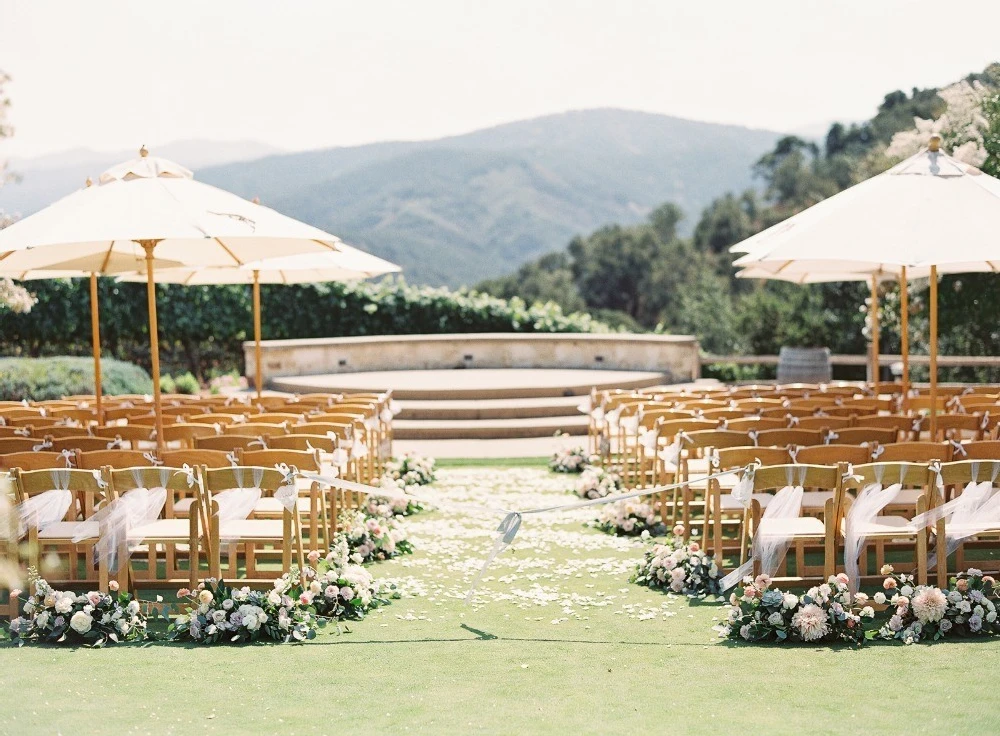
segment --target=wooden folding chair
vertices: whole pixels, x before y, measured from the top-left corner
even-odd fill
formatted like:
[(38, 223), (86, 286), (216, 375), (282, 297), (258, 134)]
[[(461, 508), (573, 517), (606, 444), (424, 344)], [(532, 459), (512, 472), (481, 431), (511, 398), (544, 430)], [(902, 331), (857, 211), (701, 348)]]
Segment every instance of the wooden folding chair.
[(982, 440), (985, 427), (983, 421), (983, 416), (979, 414), (946, 414), (937, 417), (936, 421), (937, 427), (935, 436), (931, 437), (931, 441), (953, 440), (958, 441), (966, 440), (977, 441)]
[[(743, 546), (748, 547), (752, 535), (762, 534), (787, 538), (794, 551), (796, 576), (789, 575), (787, 554), (784, 561), (785, 575), (774, 577), (801, 583), (808, 579), (826, 579), (833, 574), (836, 566), (836, 533), (837, 513), (843, 494), (843, 466), (778, 465), (760, 467), (755, 470), (750, 507), (744, 514)], [(812, 516), (768, 519), (762, 524), (763, 510), (760, 494), (772, 495), (788, 485), (800, 485), (806, 489), (820, 489), (811, 491), (825, 494), (824, 521)], [(823, 563), (819, 566), (806, 564), (806, 547), (823, 549)], [(755, 560), (753, 576), (760, 574), (759, 560)]]
[[(242, 488), (251, 476), (259, 476), (260, 490), (273, 494), (285, 485), (285, 475), (274, 468), (258, 468), (243, 466), (236, 468), (214, 469), (202, 468), (202, 483), (198, 485), (199, 496), (204, 507), (209, 510), (211, 530), (209, 547), (211, 576), (222, 579), (221, 548), (224, 544), (229, 548), (227, 578), (231, 583), (239, 578), (237, 548), (243, 546), (246, 576), (243, 583), (272, 586), (275, 578), (289, 569), (293, 561), (293, 547), (300, 570), (305, 565), (298, 514), (284, 510), (281, 519), (253, 519), (220, 521), (217, 495), (226, 490)], [(259, 558), (269, 554), (267, 547), (280, 549), (282, 569), (276, 572), (259, 569)]]
[(76, 460), (75, 454), (65, 455), (61, 453), (41, 451), (37, 452), (29, 451), (0, 454), (0, 470), (8, 470), (15, 467), (25, 470), (33, 470), (74, 467)]
[(787, 428), (787, 421), (781, 418), (745, 417), (741, 419), (735, 419), (719, 422), (719, 428), (742, 432), (748, 432), (752, 430), (758, 432), (766, 430)]
[(123, 449), (123, 444), (114, 438), (98, 437), (84, 435), (82, 436), (74, 436), (50, 439), (51, 443), (51, 451), (60, 452), (64, 450), (87, 452), (103, 450)]
[(996, 440), (982, 440), (984, 441), (962, 443), (965, 454), (960, 456), (962, 460), (1000, 460), (1000, 441)]
[(35, 448), (51, 450), (51, 443), (46, 443), (44, 439), (40, 439), (27, 437), (6, 437), (0, 439), (0, 454), (7, 454), (11, 453), (37, 451)]
[[(112, 497), (103, 474), (68, 468), (29, 470), (13, 468), (10, 473), (17, 503), (21, 504), (46, 492), (68, 491), (68, 506), (61, 521), (48, 524), (40, 529), (29, 522), (27, 530), (27, 562), (54, 586), (87, 582), (96, 582), (100, 591), (108, 591), (109, 573), (106, 561), (100, 562), (96, 579), (92, 575), (95, 560), (94, 551), (100, 532), (97, 521), (93, 519), (96, 512), (111, 501)], [(66, 566), (53, 569), (48, 564), (50, 553), (66, 556)], [(86, 536), (80, 542), (73, 542), (81, 534)]]
[(91, 430), (91, 434), (96, 437), (101, 437), (109, 439), (119, 439), (127, 445), (127, 449), (146, 449), (141, 446), (144, 442), (150, 450), (155, 441), (153, 428), (148, 426), (124, 424), (126, 425), (94, 426)]
[[(730, 497), (729, 491), (738, 480), (736, 471), (752, 463), (758, 462), (764, 465), (785, 465), (791, 460), (786, 448), (756, 447), (717, 448), (710, 469), (710, 474), (733, 470), (732, 475), (709, 480), (702, 534), (707, 545), (711, 534), (711, 544), (715, 557), (721, 560), (726, 549), (739, 549), (743, 552), (741, 541), (743, 537), (744, 509)], [(725, 548), (723, 533), (726, 527), (735, 527), (737, 540), (736, 546)], [(757, 499), (765, 508), (771, 497), (765, 493)]]
[(757, 446), (764, 447), (812, 446), (824, 443), (821, 430), (801, 429), (785, 429), (763, 430), (749, 436)]
[[(954, 569), (956, 573), (966, 571), (969, 566), (966, 552), (970, 549), (985, 549), (991, 553), (985, 559), (975, 558), (975, 566), (997, 572), (1000, 568), (992, 553), (1000, 543), (1000, 522), (972, 513), (940, 520), (936, 526), (936, 554), (938, 580), (947, 580), (948, 569), (947, 540), (948, 533), (961, 538), (954, 553), (955, 557)], [(940, 464), (940, 477), (945, 489), (945, 498), (951, 499), (960, 497), (968, 483), (979, 483), (989, 481), (993, 487), (988, 497), (997, 492), (995, 487), (1000, 476), (1000, 459), (985, 461), (973, 459)]]
[[(197, 470), (193, 468), (188, 472), (179, 467), (159, 466), (155, 467), (147, 466), (108, 471), (112, 488), (118, 498), (135, 489), (142, 488), (152, 489), (163, 488), (166, 492), (166, 503), (159, 517), (128, 528), (123, 544), (118, 553), (121, 567), (127, 569), (133, 590), (139, 582), (144, 587), (153, 586), (186, 584), (193, 589), (201, 575), (201, 562), (203, 555), (207, 558), (205, 535), (207, 515), (200, 503), (197, 491)], [(170, 512), (180, 502), (185, 502), (189, 508), (188, 518), (177, 518)], [(145, 568), (138, 568), (131, 563), (132, 555), (145, 553)], [(186, 568), (180, 564), (182, 559), (186, 560)], [(161, 563), (163, 572), (160, 576)]]
[(215, 425), (195, 423), (177, 423), (163, 427), (164, 443), (177, 445), (182, 449), (194, 449), (196, 438), (211, 437), (219, 434)]
[(792, 422), (790, 428), (821, 430), (831, 430), (839, 432), (840, 430), (851, 427), (853, 422), (853, 417), (822, 417), (813, 415), (807, 417), (799, 418), (797, 422)]
[[(890, 503), (874, 520), (858, 520), (859, 530), (867, 540), (861, 551), (859, 562), (862, 580), (875, 576), (867, 574), (868, 545), (874, 546), (876, 559), (875, 570), (880, 570), (886, 561), (886, 546), (905, 547), (913, 546), (915, 558), (915, 573), (918, 584), (927, 584), (927, 561), (928, 533), (926, 529), (915, 529), (911, 523), (911, 517), (898, 512), (899, 502)], [(930, 481), (928, 466), (922, 463), (902, 462), (883, 462), (880, 458), (878, 462), (854, 466), (852, 470), (854, 477), (847, 485), (859, 492), (869, 484), (880, 483), (884, 490), (899, 482), (917, 496), (911, 513), (920, 514), (937, 505), (940, 501)], [(846, 538), (847, 520), (855, 498), (849, 493), (845, 493), (840, 513), (841, 520), (838, 526), (841, 541)], [(942, 574), (945, 566), (939, 566), (939, 586), (945, 584)]]
[[(324, 536), (330, 527), (326, 497), (323, 490), (316, 481), (309, 482), (297, 481), (300, 496), (297, 500), (297, 508), (300, 518), (304, 516), (309, 522), (309, 542), (313, 549), (324, 549), (320, 542), (320, 528), (322, 524)], [(243, 452), (242, 463), (248, 466), (264, 467), (284, 465), (305, 472), (321, 473), (322, 468), (319, 451), (271, 449)], [(274, 497), (262, 497), (254, 507), (254, 518), (282, 518), (284, 507)], [(325, 547), (329, 547), (333, 541), (329, 538), (325, 538)]]
[(903, 462), (927, 464), (935, 460), (942, 462), (951, 462), (953, 453), (953, 449), (950, 443), (918, 442), (906, 442), (880, 446), (877, 452), (877, 462), (881, 463), (896, 462)]

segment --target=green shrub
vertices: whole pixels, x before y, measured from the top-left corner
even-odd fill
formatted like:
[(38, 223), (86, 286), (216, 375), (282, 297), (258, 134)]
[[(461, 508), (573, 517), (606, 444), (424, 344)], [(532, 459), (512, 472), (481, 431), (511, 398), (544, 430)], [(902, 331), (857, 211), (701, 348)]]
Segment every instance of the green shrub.
[[(90, 394), (94, 391), (93, 359), (67, 356), (48, 358), (0, 358), (0, 400), (37, 400), (58, 399), (65, 395)], [(105, 395), (130, 394), (146, 394), (152, 392), (152, 382), (148, 374), (140, 367), (114, 359), (104, 359), (102, 363), (102, 390)]]
[(190, 372), (174, 375), (175, 392), (180, 394), (195, 395), (199, 393), (201, 388), (199, 382)]
[(160, 376), (160, 389), (162, 393), (171, 394), (176, 393), (176, 384), (174, 379), (171, 375), (168, 374)]

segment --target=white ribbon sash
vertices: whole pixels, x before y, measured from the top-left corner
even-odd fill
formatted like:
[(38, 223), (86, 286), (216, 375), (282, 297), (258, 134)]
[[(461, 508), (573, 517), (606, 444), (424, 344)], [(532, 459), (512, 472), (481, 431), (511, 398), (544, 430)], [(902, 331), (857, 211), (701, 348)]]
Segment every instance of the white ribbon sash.
[(879, 514), (896, 499), (902, 489), (902, 483), (895, 483), (884, 489), (880, 477), (884, 466), (876, 466), (876, 482), (866, 485), (860, 492), (851, 507), (845, 520), (845, 570), (853, 593), (858, 592), (860, 581), (860, 567), (859, 558), (866, 541), (864, 528), (873, 523)]
[[(771, 499), (761, 518), (760, 523), (754, 534), (750, 558), (747, 562), (724, 577), (720, 582), (720, 588), (723, 592), (736, 585), (747, 575), (753, 572), (755, 561), (759, 562), (762, 573), (771, 576), (776, 572), (791, 543), (792, 535), (782, 530), (777, 522), (800, 517), (804, 489), (802, 485), (807, 469), (804, 465), (799, 470), (799, 483), (793, 483), (794, 469), (790, 466), (785, 469), (788, 476), (788, 485), (780, 489)], [(749, 504), (749, 498), (745, 503), (742, 499), (752, 495), (753, 482), (751, 478), (749, 485), (749, 495), (745, 484), (740, 488), (738, 497), (745, 506)], [(747, 479), (745, 475), (737, 487)]]
[(53, 489), (36, 495), (29, 498), (17, 506), (17, 510), (19, 521), (19, 537), (23, 537), (30, 527), (41, 531), (52, 524), (62, 521), (66, 515), (73, 501), (73, 494), (68, 489), (70, 476), (67, 469), (52, 469), (50, 473), (52, 479)]
[[(217, 515), (221, 524), (232, 521), (241, 521), (247, 519), (254, 509), (262, 496), (260, 485), (263, 477), (264, 467), (253, 467), (253, 487), (244, 487), (245, 468), (239, 467), (232, 468), (238, 488), (224, 490), (214, 495), (214, 499), (218, 507)], [(231, 538), (222, 539), (225, 544), (236, 540)]]

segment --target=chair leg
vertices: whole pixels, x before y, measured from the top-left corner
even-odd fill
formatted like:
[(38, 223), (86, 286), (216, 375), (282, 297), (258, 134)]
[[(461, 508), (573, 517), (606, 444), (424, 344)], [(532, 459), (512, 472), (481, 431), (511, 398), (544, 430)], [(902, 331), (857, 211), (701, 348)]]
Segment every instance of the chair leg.
[[(945, 540), (945, 521), (942, 519), (937, 522), (937, 538), (941, 547), (941, 554), (938, 555), (937, 570), (937, 586), (943, 589), (947, 587), (947, 570), (948, 566), (947, 557), (947, 550)], [(963, 566), (956, 568), (961, 572), (964, 568), (964, 555), (963, 557)], [(963, 549), (964, 545), (960, 545), (960, 553)], [(928, 530), (923, 530), (928, 534)]]

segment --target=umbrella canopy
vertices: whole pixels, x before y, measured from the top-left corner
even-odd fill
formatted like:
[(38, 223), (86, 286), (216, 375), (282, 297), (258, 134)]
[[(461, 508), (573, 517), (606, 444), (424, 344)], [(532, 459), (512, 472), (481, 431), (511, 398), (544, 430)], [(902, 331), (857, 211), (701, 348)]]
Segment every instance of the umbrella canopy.
[[(1000, 271), (1000, 245), (994, 232), (1000, 219), (1000, 181), (948, 156), (932, 147), (912, 156), (889, 170), (837, 194), (792, 217), (732, 247), (730, 252), (745, 253), (733, 265), (759, 268), (775, 273), (830, 272), (891, 273), (898, 276), (903, 266), (908, 267), (911, 277), (928, 274), (932, 265), (942, 273)], [(920, 267), (926, 270), (921, 274), (913, 272)]]
[(235, 195), (194, 180), (190, 170), (164, 159), (149, 156), (144, 148), (138, 158), (106, 170), (96, 185), (76, 192), (0, 231), (0, 266), (9, 272), (29, 272), (69, 263), (79, 264), (81, 259), (122, 256), (145, 260), (151, 343), (151, 359), (158, 443), (163, 444), (154, 276), (157, 258), (186, 266), (233, 266), (280, 254), (335, 252), (342, 246), (339, 238)]
[[(156, 282), (193, 285), (253, 284), (253, 299), (255, 346), (255, 386), (259, 398), (262, 391), (261, 318), (260, 284), (300, 284), (336, 281), (352, 281), (402, 271), (399, 266), (348, 245), (341, 243), (337, 252), (313, 253), (278, 257), (252, 262), (235, 268), (211, 267), (196, 269), (174, 268), (157, 271), (154, 276)], [(120, 281), (146, 281), (146, 274), (132, 273), (119, 276)]]
[(731, 252), (746, 253), (733, 264), (790, 276), (817, 272), (873, 274), (888, 272), (907, 278), (907, 271), (926, 269), (930, 282), (930, 314), (931, 432), (936, 430), (937, 360), (937, 272), (955, 273), (972, 271), (993, 272), (1000, 270), (1000, 243), (995, 234), (1000, 218), (1000, 181), (939, 151), (941, 137), (933, 136), (929, 147), (885, 172), (852, 187), (732, 247)]

